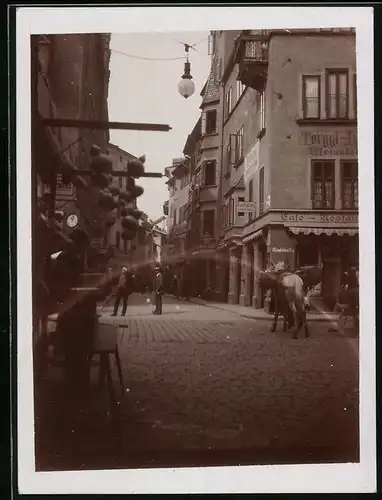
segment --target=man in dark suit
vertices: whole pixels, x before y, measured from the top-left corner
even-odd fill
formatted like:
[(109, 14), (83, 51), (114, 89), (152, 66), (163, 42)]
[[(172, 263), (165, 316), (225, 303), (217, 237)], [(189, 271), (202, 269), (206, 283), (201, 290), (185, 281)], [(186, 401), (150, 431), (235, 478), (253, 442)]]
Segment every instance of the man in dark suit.
[(163, 286), (163, 276), (161, 270), (159, 266), (156, 266), (155, 271), (154, 289), (155, 297), (155, 309), (152, 314), (156, 314), (161, 315), (162, 313), (162, 299), (164, 291)]
[(112, 316), (116, 316), (118, 312), (119, 304), (122, 298), (122, 316), (125, 316), (126, 313), (128, 297), (133, 293), (134, 278), (131, 272), (127, 268), (123, 266), (121, 272), (120, 278), (119, 279), (114, 309)]

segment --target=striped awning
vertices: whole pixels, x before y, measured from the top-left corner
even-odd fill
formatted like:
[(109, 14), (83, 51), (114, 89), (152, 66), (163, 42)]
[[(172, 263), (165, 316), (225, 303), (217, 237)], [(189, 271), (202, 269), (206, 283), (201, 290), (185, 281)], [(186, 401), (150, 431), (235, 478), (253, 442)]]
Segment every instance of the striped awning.
[(257, 239), (263, 236), (263, 231), (261, 230), (259, 230), (243, 238), (243, 243), (247, 243)]
[(358, 229), (354, 228), (317, 228), (295, 227), (290, 227), (288, 229), (294, 234), (298, 234), (309, 235), (311, 234), (316, 235), (334, 235), (343, 236), (345, 235), (354, 236), (358, 234)]

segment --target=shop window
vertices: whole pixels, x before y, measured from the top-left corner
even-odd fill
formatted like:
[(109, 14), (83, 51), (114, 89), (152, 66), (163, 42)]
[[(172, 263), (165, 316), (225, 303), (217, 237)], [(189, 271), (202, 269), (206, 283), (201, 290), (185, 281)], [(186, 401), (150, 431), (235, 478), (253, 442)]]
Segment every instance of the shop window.
[(208, 236), (213, 237), (214, 235), (215, 211), (213, 210), (207, 210), (203, 211), (203, 236)]
[(358, 165), (357, 161), (341, 161), (342, 183), (342, 209), (358, 209)]
[(349, 96), (349, 77), (348, 70), (344, 70), (327, 70), (326, 91), (326, 117), (333, 119), (344, 119), (348, 118)]
[(312, 204), (314, 209), (334, 209), (334, 180), (335, 160), (313, 160), (311, 166), (312, 164)]
[(204, 167), (204, 185), (207, 186), (212, 186), (216, 185), (216, 160), (210, 160), (205, 162)]
[(309, 76), (304, 74), (302, 78), (303, 92), (303, 119), (320, 119), (320, 86), (321, 79), (319, 75)]
[(259, 214), (262, 215), (264, 211), (264, 167), (261, 167), (259, 173)]
[(309, 236), (303, 238), (298, 244), (297, 251), (298, 249), (298, 263), (299, 267), (306, 266), (317, 265), (319, 256), (318, 255), (319, 249), (319, 245), (316, 236)]

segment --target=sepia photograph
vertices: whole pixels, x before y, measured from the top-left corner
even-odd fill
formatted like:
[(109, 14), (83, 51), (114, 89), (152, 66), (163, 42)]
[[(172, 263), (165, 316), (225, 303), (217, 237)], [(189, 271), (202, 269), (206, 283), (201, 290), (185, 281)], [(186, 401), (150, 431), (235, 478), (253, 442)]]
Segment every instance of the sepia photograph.
[[(37, 493), (37, 482), (45, 477), (54, 493), (258, 492), (375, 491), (374, 310), (373, 201), (372, 52), (367, 60), (361, 52), (372, 40), (372, 9), (332, 7), (344, 16), (327, 15), (323, 8), (193, 8), (196, 12), (187, 18), (191, 8), (87, 8), (20, 8), (17, 59), (17, 190), (25, 198), (18, 201), (18, 457), (23, 493)], [(135, 471), (143, 484), (117, 485)], [(313, 487), (313, 479), (332, 471), (332, 480)], [(253, 480), (245, 486), (255, 472), (268, 481), (266, 487)], [(62, 479), (63, 491), (53, 487), (56, 475)], [(30, 476), (21, 471), (28, 454)], [(168, 12), (167, 23), (159, 19), (158, 11)], [(121, 474), (114, 485), (110, 473)], [(88, 490), (82, 481), (90, 473)], [(271, 20), (268, 11), (279, 11)]]

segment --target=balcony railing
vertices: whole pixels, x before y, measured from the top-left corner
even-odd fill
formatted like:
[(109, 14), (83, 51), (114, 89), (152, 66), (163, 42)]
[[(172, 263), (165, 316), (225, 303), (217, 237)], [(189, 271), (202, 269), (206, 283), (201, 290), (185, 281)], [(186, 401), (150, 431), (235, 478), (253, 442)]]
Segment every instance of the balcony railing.
[(233, 61), (239, 65), (238, 79), (245, 85), (261, 92), (264, 88), (267, 75), (267, 69), (269, 57), (269, 44), (267, 36), (263, 35), (250, 35), (246, 34), (241, 36), (238, 40)]
[(264, 40), (244, 40), (244, 59), (252, 61), (264, 62), (268, 62), (268, 42)]

